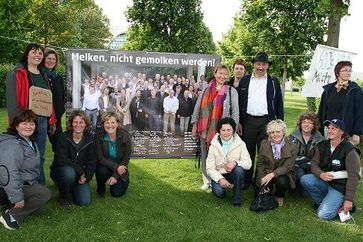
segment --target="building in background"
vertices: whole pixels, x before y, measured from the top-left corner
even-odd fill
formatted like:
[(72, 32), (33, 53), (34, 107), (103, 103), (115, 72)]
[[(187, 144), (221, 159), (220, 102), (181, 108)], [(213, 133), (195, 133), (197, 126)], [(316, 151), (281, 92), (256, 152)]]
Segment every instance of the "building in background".
[(125, 43), (127, 38), (126, 33), (121, 33), (119, 34), (115, 37), (113, 38), (109, 44), (109, 49), (112, 49), (117, 50), (123, 47)]

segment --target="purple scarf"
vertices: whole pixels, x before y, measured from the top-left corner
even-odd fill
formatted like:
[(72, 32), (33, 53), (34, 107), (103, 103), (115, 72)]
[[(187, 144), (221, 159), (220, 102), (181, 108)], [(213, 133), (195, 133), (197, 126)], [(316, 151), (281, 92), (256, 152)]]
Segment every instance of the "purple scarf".
[(285, 139), (281, 139), (283, 140), (278, 144), (277, 144), (273, 142), (271, 142), (271, 145), (273, 153), (274, 159), (276, 160), (281, 158), (281, 151), (285, 144)]

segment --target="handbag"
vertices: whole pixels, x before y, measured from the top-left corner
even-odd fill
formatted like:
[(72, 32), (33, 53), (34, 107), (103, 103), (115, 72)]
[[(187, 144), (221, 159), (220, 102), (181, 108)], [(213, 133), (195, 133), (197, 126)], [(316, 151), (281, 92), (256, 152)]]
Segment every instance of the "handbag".
[(260, 212), (274, 209), (274, 208), (278, 207), (278, 203), (274, 195), (271, 194), (270, 189), (269, 187), (265, 186), (263, 187), (262, 187), (258, 193), (258, 194), (255, 199), (251, 204), (250, 209), (251, 211)]

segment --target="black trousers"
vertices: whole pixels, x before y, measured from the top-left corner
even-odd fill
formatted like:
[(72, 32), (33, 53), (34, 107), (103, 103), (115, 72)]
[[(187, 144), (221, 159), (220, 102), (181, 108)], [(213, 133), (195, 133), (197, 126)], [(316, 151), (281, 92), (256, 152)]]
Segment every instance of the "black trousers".
[(243, 131), (242, 135), (242, 139), (246, 144), (247, 149), (250, 155), (252, 161), (252, 165), (251, 169), (247, 171), (245, 179), (245, 184), (247, 185), (253, 183), (253, 178), (255, 166), (256, 147), (259, 151), (261, 141), (267, 138), (266, 127), (269, 121), (267, 115), (263, 116), (256, 116), (248, 115), (246, 123), (242, 127)]

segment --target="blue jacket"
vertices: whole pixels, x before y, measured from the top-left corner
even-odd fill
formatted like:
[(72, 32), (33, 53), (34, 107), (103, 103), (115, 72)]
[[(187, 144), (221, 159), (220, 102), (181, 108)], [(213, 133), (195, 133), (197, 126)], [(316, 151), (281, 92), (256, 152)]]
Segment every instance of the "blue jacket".
[[(349, 84), (347, 89), (347, 93), (344, 99), (344, 102), (341, 117), (336, 117), (341, 119), (345, 124), (346, 129), (347, 133), (351, 136), (354, 134), (359, 135), (363, 135), (363, 95), (360, 87), (354, 82), (349, 81)], [(318, 112), (319, 121), (322, 123), (326, 120), (327, 104), (327, 99), (328, 93), (330, 88), (335, 88), (336, 82), (325, 85), (323, 88), (324, 90), (321, 96), (321, 100)], [(320, 132), (323, 134), (323, 127)]]
[[(283, 100), (281, 88), (279, 81), (274, 77), (270, 75), (267, 75), (267, 88), (266, 93), (268, 113), (268, 119), (270, 120), (279, 119), (283, 120), (284, 118)], [(237, 89), (238, 90), (239, 98), (240, 121), (243, 127), (247, 120), (247, 114), (248, 94), (249, 86), (251, 75), (247, 75), (242, 77), (239, 85)]]

